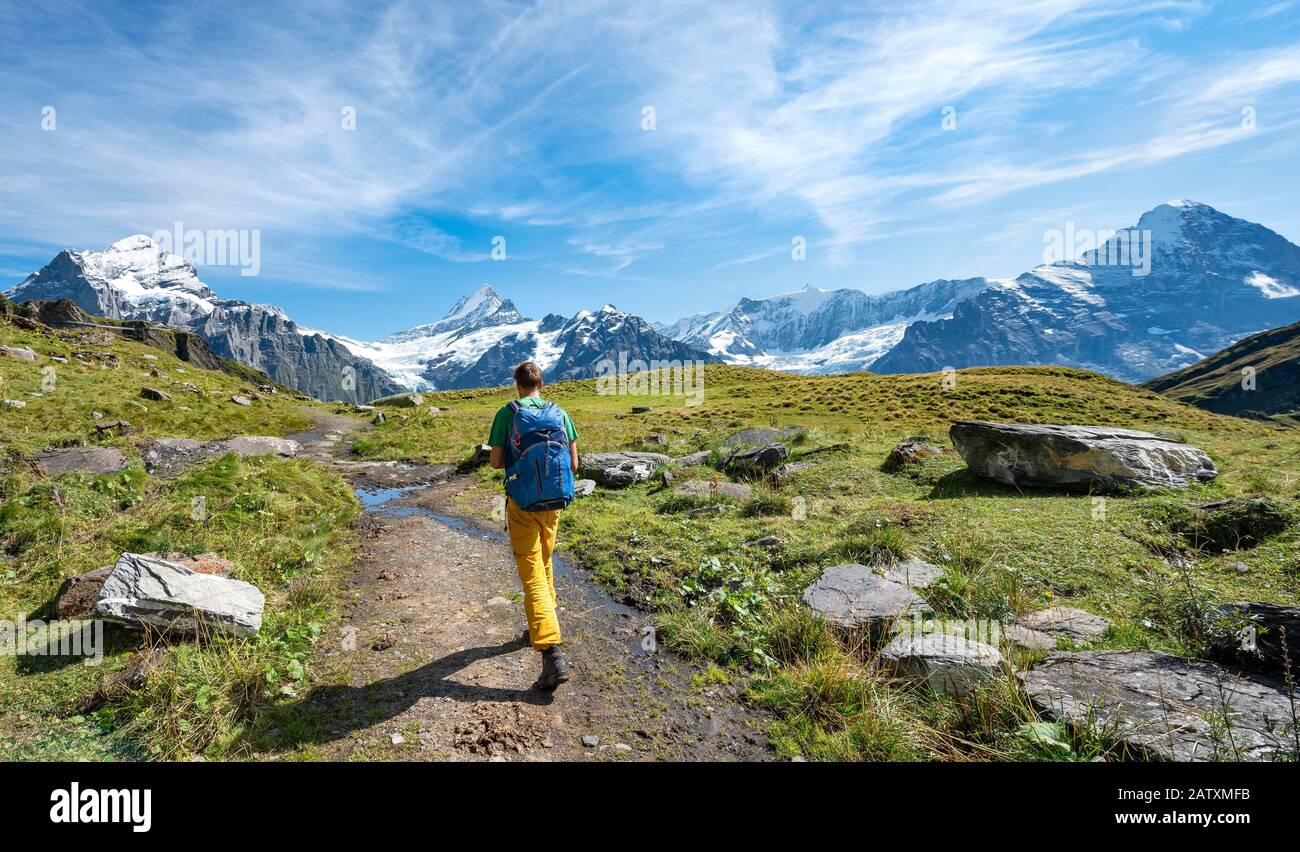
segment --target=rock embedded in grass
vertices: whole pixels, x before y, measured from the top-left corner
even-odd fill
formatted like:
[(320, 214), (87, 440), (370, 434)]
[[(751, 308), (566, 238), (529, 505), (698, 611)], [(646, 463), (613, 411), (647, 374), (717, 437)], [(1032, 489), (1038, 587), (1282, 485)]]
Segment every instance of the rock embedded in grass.
[(898, 677), (913, 677), (924, 679), (934, 691), (954, 695), (966, 695), (973, 685), (998, 675), (1003, 669), (1003, 658), (997, 649), (988, 644), (945, 633), (926, 633), (914, 636), (905, 634), (897, 636), (880, 652), (877, 662), (879, 668)]
[(711, 482), (700, 480), (687, 480), (673, 489), (673, 494), (679, 496), (702, 497), (707, 498), (720, 496), (742, 501), (750, 499), (753, 495), (753, 490), (751, 486), (741, 483), (723, 482)]
[(872, 568), (858, 564), (843, 564), (827, 568), (815, 582), (804, 590), (801, 599), (812, 611), (837, 627), (852, 630), (882, 631), (895, 621), (928, 611), (928, 606), (922, 598), (904, 585), (877, 575)]
[(139, 395), (143, 398), (155, 401), (171, 401), (172, 397), (167, 393), (158, 389), (150, 387), (143, 387)]
[(593, 479), (578, 479), (574, 485), (575, 497), (582, 497), (589, 496), (595, 491), (597, 484)]
[[(1288, 661), (1293, 678), (1300, 680), (1300, 607), (1256, 601), (1228, 603), (1216, 607), (1216, 615), (1224, 621), (1226, 628), (1214, 637), (1215, 655), (1218, 659), (1260, 671), (1274, 677), (1284, 678)], [(1242, 630), (1253, 627), (1253, 632), (1243, 635)], [(1283, 643), (1284, 632), (1286, 653)]]
[(682, 467), (702, 465), (706, 465), (709, 461), (712, 455), (711, 451), (706, 450), (673, 459), (673, 463)]
[(901, 584), (912, 589), (924, 589), (941, 579), (945, 575), (945, 571), (942, 567), (916, 559), (908, 558), (884, 567), (883, 574), (885, 578)]
[(0, 352), (3, 356), (25, 361), (34, 361), (36, 357), (36, 353), (30, 348), (2, 346)]
[(1141, 431), (1096, 426), (1008, 424), (959, 419), (950, 428), (951, 441), (974, 474), (1012, 486), (1077, 488), (1130, 486), (1142, 488), (1182, 488), (1214, 479), (1218, 475), (1214, 464), (1201, 449)]
[(1060, 721), (1077, 728), (1089, 728), (1105, 738), (1116, 738), (1133, 752), (1156, 759), (1178, 761), (1263, 761), (1279, 759), (1294, 748), (1284, 725), (1291, 717), (1291, 704), (1285, 685), (1265, 678), (1242, 676), (1208, 662), (1189, 660), (1163, 653), (1140, 651), (1099, 651), (1076, 653), (1053, 653), (1022, 676), (1027, 694), (1036, 710), (1050, 720)]
[(742, 450), (733, 454), (728, 460), (726, 466), (731, 469), (740, 471), (761, 472), (776, 468), (783, 464), (790, 454), (784, 444), (775, 443), (754, 448)]
[[(56, 594), (53, 605), (57, 617), (62, 620), (88, 618), (105, 582), (116, 566), (108, 565), (82, 575), (71, 577), (65, 580)], [(214, 553), (206, 553), (196, 556), (151, 553), (144, 556), (161, 559), (177, 564), (197, 573), (226, 577), (230, 576), (233, 566), (228, 560)]]
[(670, 464), (671, 459), (665, 455), (655, 453), (626, 451), (609, 453), (585, 453), (580, 456), (579, 473), (582, 477), (594, 480), (598, 485), (614, 488), (626, 487), (634, 483), (649, 480), (659, 466)]
[(237, 405), (244, 406), (252, 406), (252, 401), (246, 397), (241, 395), (235, 395), (230, 398), (231, 402)]
[(905, 465), (917, 463), (923, 459), (943, 455), (942, 449), (917, 438), (910, 438), (898, 444), (890, 451), (887, 462), (891, 467), (900, 467)]
[(1112, 625), (1111, 621), (1103, 617), (1079, 609), (1062, 606), (1057, 606), (1018, 616), (1014, 623), (1028, 629), (1061, 637), (1080, 642), (1092, 641), (1103, 636)]
[(98, 447), (77, 447), (51, 450), (34, 454), (30, 459), (38, 471), (45, 476), (56, 477), (74, 471), (97, 475), (120, 472), (126, 468), (126, 457), (122, 451), (114, 448)]
[(265, 601), (262, 592), (250, 583), (194, 571), (177, 563), (140, 554), (123, 553), (104, 582), (91, 613), (137, 628), (150, 627), (173, 635), (188, 636), (219, 634), (246, 637), (256, 634), (260, 628)]

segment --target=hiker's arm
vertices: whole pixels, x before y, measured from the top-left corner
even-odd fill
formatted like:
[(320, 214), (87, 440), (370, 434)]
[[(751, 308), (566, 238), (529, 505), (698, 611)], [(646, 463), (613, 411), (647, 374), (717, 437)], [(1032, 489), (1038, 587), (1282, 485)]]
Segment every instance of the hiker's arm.
[(491, 449), (489, 463), (492, 468), (497, 469), (504, 469), (506, 465), (505, 462), (505, 446), (493, 446)]
[(579, 463), (579, 459), (576, 439), (569, 442), (569, 446), (571, 465), (571, 469), (574, 474), (578, 473)]

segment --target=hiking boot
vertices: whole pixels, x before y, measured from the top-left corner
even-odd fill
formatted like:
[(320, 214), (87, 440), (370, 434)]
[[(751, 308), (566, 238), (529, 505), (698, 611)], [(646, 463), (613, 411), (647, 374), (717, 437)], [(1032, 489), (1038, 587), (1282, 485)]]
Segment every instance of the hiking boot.
[(554, 690), (561, 683), (568, 681), (570, 677), (566, 662), (558, 646), (552, 646), (542, 652), (542, 672), (535, 684), (535, 688), (546, 691)]

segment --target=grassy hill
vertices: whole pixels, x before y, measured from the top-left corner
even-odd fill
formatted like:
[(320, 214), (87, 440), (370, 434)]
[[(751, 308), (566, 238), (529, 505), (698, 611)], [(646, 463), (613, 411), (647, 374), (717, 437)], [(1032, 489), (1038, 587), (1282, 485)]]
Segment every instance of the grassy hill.
[[(1259, 418), (1268, 418), (1300, 426), (1300, 322), (1245, 338), (1232, 346), (1193, 365), (1147, 382), (1145, 387), (1174, 399), (1220, 413)], [(1254, 369), (1254, 388), (1243, 385), (1243, 370)]]
[[(749, 672), (753, 697), (782, 714), (775, 741), (784, 752), (836, 758), (1033, 757), (1037, 752), (1015, 734), (1031, 717), (1010, 689), (971, 707), (882, 688), (854, 655), (841, 652), (794, 601), (825, 566), (912, 554), (945, 567), (947, 577), (925, 593), (936, 611), (951, 617), (1001, 618), (1063, 602), (1111, 617), (1118, 625), (1101, 647), (1156, 648), (1197, 655), (1196, 617), (1214, 602), (1249, 598), (1296, 604), (1300, 541), (1295, 528), (1242, 552), (1191, 552), (1177, 533), (1177, 521), (1198, 504), (1239, 494), (1266, 497), (1291, 512), (1300, 491), (1300, 433), (1278, 425), (1217, 415), (1092, 373), (1058, 368), (986, 368), (960, 371), (953, 390), (944, 390), (939, 375), (853, 375), (802, 377), (745, 368), (709, 365), (703, 405), (686, 407), (683, 398), (600, 396), (593, 381), (560, 383), (545, 390), (575, 419), (583, 452), (636, 448), (679, 456), (716, 447), (725, 436), (745, 426), (801, 427), (791, 456), (810, 465), (774, 487), (757, 483), (755, 498), (706, 513), (654, 482), (584, 498), (563, 515), (561, 538), (569, 551), (617, 593), (656, 613), (661, 641), (718, 666), (719, 678)], [(956, 418), (1115, 425), (1176, 434), (1210, 453), (1222, 473), (1217, 482), (1186, 492), (1107, 497), (1100, 520), (1088, 495), (1011, 489), (971, 478), (959, 457), (950, 453), (895, 472), (884, 465), (889, 449), (908, 436), (925, 435), (945, 446), (947, 427)], [(497, 389), (427, 395), (426, 404), (452, 409), (391, 418), (355, 448), (364, 456), (446, 461), (462, 459), (486, 436), (492, 413), (513, 394)], [(500, 473), (483, 470), (467, 508), (484, 513), (500, 486)], [(727, 478), (710, 467), (674, 471), (675, 480)], [(1077, 740), (1070, 755), (1082, 760), (1102, 746)], [(1176, 552), (1188, 560), (1178, 569), (1162, 557)], [(780, 540), (774, 548), (753, 543), (767, 535)], [(630, 407), (644, 403), (654, 410), (633, 416)], [(667, 446), (644, 442), (652, 434), (664, 436)], [(813, 453), (838, 442), (847, 450)]]
[[(22, 408), (0, 403), (0, 610), (5, 620), (38, 616), (64, 579), (114, 562), (122, 551), (215, 552), (234, 562), (235, 576), (258, 585), (268, 596), (263, 630), (249, 643), (180, 644), (164, 649), (146, 689), (89, 713), (80, 712), (104, 682), (139, 660), (140, 635), (108, 630), (109, 652), (103, 666), (89, 667), (68, 658), (0, 656), (0, 759), (110, 759), (178, 756), (203, 751), (219, 756), (232, 745), (258, 708), (303, 684), (314, 638), (332, 618), (337, 571), (351, 560), (357, 506), (349, 486), (331, 472), (307, 461), (225, 456), (168, 481), (148, 476), (141, 466), (140, 448), (153, 437), (180, 436), (208, 439), (245, 434), (280, 434), (309, 427), (303, 402), (284, 393), (260, 394), (255, 370), (205, 371), (177, 358), (164, 339), (153, 347), (101, 329), (57, 329), (0, 319), (0, 345), (33, 350), (34, 361), (0, 355), (0, 398), (25, 403)], [(74, 473), (53, 480), (38, 476), (24, 458), (36, 450), (79, 445), (115, 446), (127, 452), (127, 470), (102, 476)], [(128, 420), (132, 432), (97, 431), (94, 424)], [(171, 402), (140, 398), (143, 386), (170, 393)], [(192, 506), (203, 497), (207, 514), (196, 519)], [(250, 398), (249, 407), (230, 402), (234, 394)]]

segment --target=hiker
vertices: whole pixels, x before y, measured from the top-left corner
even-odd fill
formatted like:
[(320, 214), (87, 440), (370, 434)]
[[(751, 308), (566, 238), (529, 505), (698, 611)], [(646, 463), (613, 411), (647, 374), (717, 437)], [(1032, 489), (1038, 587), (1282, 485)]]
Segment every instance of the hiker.
[(539, 367), (533, 362), (523, 362), (513, 370), (518, 399), (502, 407), (495, 415), (489, 437), (491, 467), (506, 470), (507, 526), (519, 577), (523, 587), (529, 642), (542, 656), (542, 672), (534, 687), (549, 691), (570, 678), (562, 652), (552, 560), (560, 511), (574, 499), (574, 475), (578, 468), (577, 434), (571, 419), (560, 407), (540, 397), (543, 381)]

